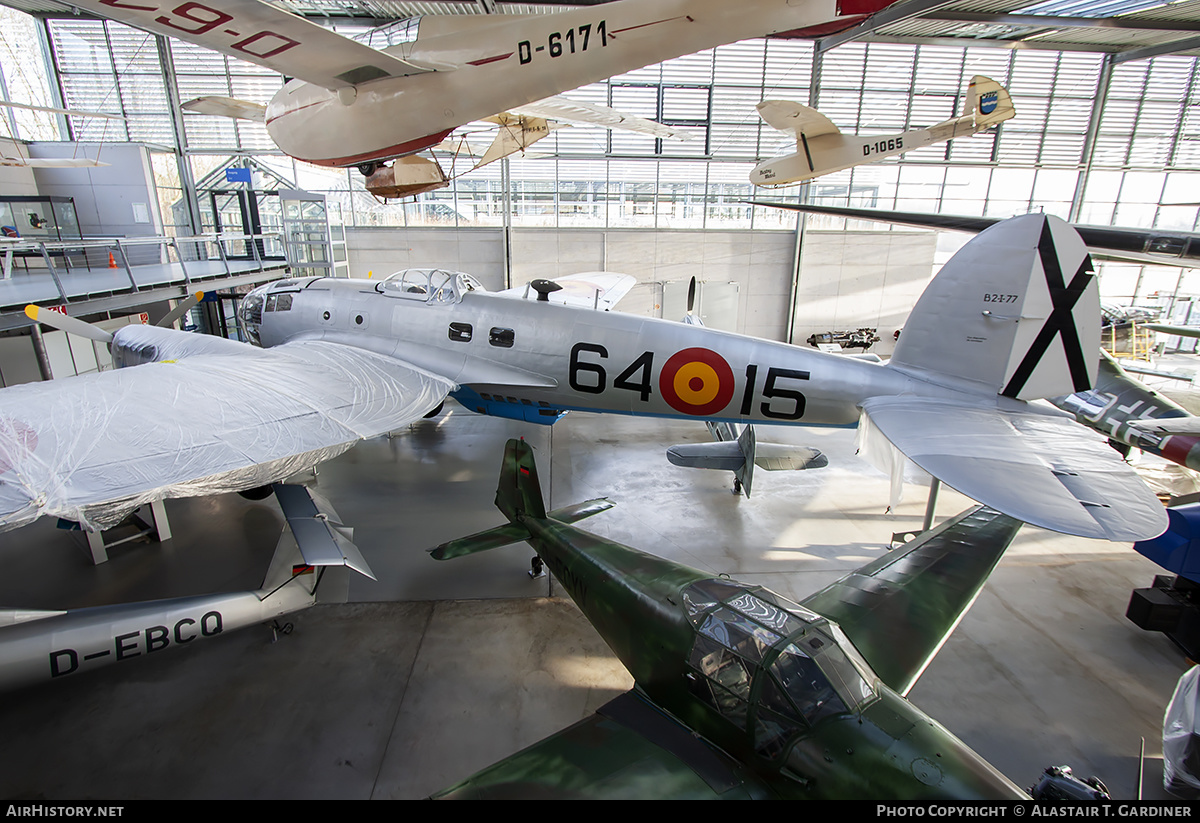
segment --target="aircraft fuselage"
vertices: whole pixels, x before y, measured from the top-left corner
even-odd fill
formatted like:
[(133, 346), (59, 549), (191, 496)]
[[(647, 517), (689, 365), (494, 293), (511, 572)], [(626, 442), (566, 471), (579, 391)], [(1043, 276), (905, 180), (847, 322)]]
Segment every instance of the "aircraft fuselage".
[(288, 311), (264, 311), (258, 334), (266, 347), (301, 339), (324, 339), (392, 356), (456, 381), (462, 389), (454, 395), (469, 408), (484, 413), (498, 413), (493, 404), (505, 404), (534, 422), (552, 423), (562, 409), (652, 416), (782, 424), (854, 426), (859, 420), (859, 402), (871, 396), (906, 394), (1017, 404), (994, 395), (969, 393), (942, 380), (939, 384), (879, 363), (667, 320), (518, 299), (477, 291), (464, 294), (460, 302), (433, 302), (384, 294), (373, 281), (319, 279), (272, 284), (265, 291), (292, 293)]

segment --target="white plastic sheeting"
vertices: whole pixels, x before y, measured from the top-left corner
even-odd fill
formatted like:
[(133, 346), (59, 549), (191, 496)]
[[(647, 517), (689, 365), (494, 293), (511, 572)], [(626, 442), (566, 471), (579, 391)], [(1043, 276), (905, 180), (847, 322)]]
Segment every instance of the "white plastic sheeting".
[(1200, 697), (1200, 666), (1193, 666), (1179, 679), (1173, 696), (1164, 715), (1163, 734), (1164, 788), (1173, 794), (1190, 799), (1200, 799), (1200, 730), (1197, 726), (1197, 701)]
[(391, 358), (337, 344), (317, 341), (294, 342), (267, 350), (221, 341), (226, 353), (206, 353), (171, 362), (158, 362), (91, 375), (0, 389), (0, 530), (21, 526), (43, 515), (58, 516), (97, 529), (114, 525), (136, 507), (158, 498), (205, 495), (246, 489), (274, 482), (344, 452), (360, 439), (376, 436), (415, 420), (441, 402), (455, 383)]

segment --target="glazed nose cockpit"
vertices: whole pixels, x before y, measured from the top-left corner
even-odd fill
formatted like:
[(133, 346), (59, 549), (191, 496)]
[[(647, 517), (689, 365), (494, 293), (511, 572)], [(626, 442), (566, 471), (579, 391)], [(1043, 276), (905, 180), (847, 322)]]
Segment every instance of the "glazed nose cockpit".
[[(265, 316), (273, 313), (290, 311), (303, 281), (289, 279), (278, 281), (258, 287), (244, 297), (238, 310), (239, 320), (250, 343), (262, 347), (262, 327)], [(311, 278), (303, 285), (308, 285), (320, 278)]]
[(259, 287), (253, 290), (243, 298), (238, 309), (239, 318), (250, 343), (257, 346), (261, 346), (260, 330), (267, 293), (271, 287), (268, 285)]

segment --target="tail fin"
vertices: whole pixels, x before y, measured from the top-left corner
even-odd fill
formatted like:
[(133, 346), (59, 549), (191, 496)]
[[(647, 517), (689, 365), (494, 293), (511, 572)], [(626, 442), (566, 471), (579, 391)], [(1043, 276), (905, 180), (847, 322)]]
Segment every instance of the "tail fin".
[(963, 115), (973, 115), (977, 127), (982, 128), (1000, 123), (1015, 116), (1015, 110), (1009, 93), (1003, 86), (988, 77), (975, 75), (969, 85)]
[(532, 449), (525, 441), (512, 439), (507, 442), (496, 495), (495, 504), (510, 521), (518, 521), (524, 515), (544, 520), (546, 512)]
[(934, 277), (911, 313), (890, 362), (895, 367), (942, 375), (978, 384), (980, 390), (1022, 400), (1061, 396), (1088, 389), (1096, 379), (1100, 333), (1098, 285), (1086, 247), (1076, 231), (1058, 217), (1036, 214), (1012, 218), (989, 228), (968, 242)]

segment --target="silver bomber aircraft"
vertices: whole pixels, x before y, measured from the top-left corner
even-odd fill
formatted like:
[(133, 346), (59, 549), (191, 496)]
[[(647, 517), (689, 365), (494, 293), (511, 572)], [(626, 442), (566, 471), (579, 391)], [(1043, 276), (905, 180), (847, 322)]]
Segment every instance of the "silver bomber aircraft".
[(556, 284), (537, 282), (538, 300), (486, 293), (469, 275), (434, 271), (401, 272), (381, 282), (316, 278), (279, 280), (250, 293), (241, 305), (243, 324), (262, 347), (134, 325), (118, 331), (111, 344), (117, 364), (137, 366), (94, 375), (0, 390), (0, 526), (12, 527), (51, 513), (98, 527), (141, 500), (251, 488), (279, 479), (435, 410), (448, 394), (473, 411), (547, 424), (574, 410), (746, 423), (853, 426), (863, 418), (915, 463), (955, 489), (1012, 517), (1053, 530), (1126, 542), (1156, 536), (1166, 527), (1166, 512), (1152, 493), (1099, 437), (1041, 399), (1088, 389), (1096, 377), (1100, 327), (1098, 289), (1085, 246), (1071, 227), (1053, 216), (1027, 215), (1006, 221), (976, 236), (943, 267), (915, 306), (892, 358), (885, 364), (664, 320), (543, 301)]

